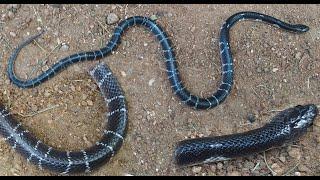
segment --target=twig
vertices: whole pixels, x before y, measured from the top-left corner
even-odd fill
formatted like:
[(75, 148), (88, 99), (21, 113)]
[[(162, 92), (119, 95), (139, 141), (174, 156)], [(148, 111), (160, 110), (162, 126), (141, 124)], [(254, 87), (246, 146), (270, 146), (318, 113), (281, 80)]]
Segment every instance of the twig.
[(266, 159), (265, 150), (263, 153), (265, 163), (267, 167), (272, 173), (272, 175), (276, 175), (277, 174), (268, 164)]
[(290, 174), (295, 168), (297, 168), (300, 163), (300, 161), (298, 161), (298, 163), (292, 168), (287, 171), (287, 172), (280, 176), (286, 176)]
[(260, 163), (260, 160), (251, 171), (252, 172), (253, 172), (259, 167)]
[(17, 114), (23, 117), (31, 117), (47, 111), (50, 110), (51, 110), (60, 106), (58, 103), (57, 105), (56, 105), (46, 108), (34, 113), (23, 115), (25, 114), (17, 113)]

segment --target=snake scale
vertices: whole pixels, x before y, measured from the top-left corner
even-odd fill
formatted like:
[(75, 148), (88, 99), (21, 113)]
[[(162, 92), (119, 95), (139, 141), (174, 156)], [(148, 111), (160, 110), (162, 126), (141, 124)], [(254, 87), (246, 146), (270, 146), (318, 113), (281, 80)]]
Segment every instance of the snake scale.
[[(219, 44), (220, 48), (222, 79), (217, 91), (210, 96), (205, 98), (193, 95), (184, 86), (178, 71), (176, 59), (172, 44), (165, 31), (154, 21), (147, 17), (137, 16), (131, 17), (120, 22), (115, 29), (112, 37), (105, 47), (94, 51), (76, 53), (60, 60), (49, 69), (33, 79), (27, 80), (22, 80), (17, 77), (14, 72), (14, 63), (21, 49), (40, 36), (43, 32), (31, 37), (19, 45), (10, 56), (7, 70), (9, 78), (11, 82), (21, 88), (31, 88), (37, 86), (51, 78), (72, 64), (82, 61), (97, 60), (105, 57), (115, 50), (121, 41), (121, 37), (128, 28), (136, 25), (140, 25), (150, 30), (155, 36), (159, 40), (165, 60), (167, 75), (173, 91), (180, 99), (184, 103), (196, 109), (208, 109), (216, 107), (223, 102), (230, 93), (233, 83), (233, 60), (230, 47), (229, 32), (232, 26), (238, 21), (249, 19), (266, 22), (273, 25), (286, 30), (299, 33), (309, 31), (308, 27), (300, 24), (294, 25), (286, 23), (275, 18), (264, 14), (253, 12), (241, 12), (235, 14), (228, 18), (221, 28)], [(44, 144), (32, 136), (28, 131), (23, 129), (19, 123), (12, 118), (8, 111), (2, 108), (0, 120), (0, 132), (12, 146), (25, 156), (30, 161), (36, 164), (41, 168), (44, 167), (64, 174), (74, 172), (90, 172), (93, 168), (98, 166), (111, 157), (121, 146), (125, 132), (127, 120), (127, 111), (123, 94), (119, 85), (106, 65), (99, 65), (90, 73), (99, 86), (108, 103), (113, 103), (109, 108), (109, 122), (108, 127), (101, 141), (94, 146), (80, 152), (58, 151)], [(291, 140), (297, 137), (309, 126), (316, 115), (317, 110), (315, 106), (311, 105), (306, 105), (288, 109), (278, 115), (267, 125), (259, 129), (245, 133), (219, 137), (211, 137), (181, 141), (178, 145), (175, 152), (175, 158), (178, 165), (183, 165), (203, 163), (232, 158), (247, 153), (252, 153), (265, 148), (283, 143), (283, 140), (288, 137)], [(302, 128), (297, 128), (291, 131), (287, 128), (292, 126), (287, 119), (295, 119), (294, 124), (298, 124)], [(251, 140), (253, 143), (246, 143), (246, 140)], [(264, 137), (261, 133), (268, 133)], [(284, 130), (287, 134), (283, 134)]]

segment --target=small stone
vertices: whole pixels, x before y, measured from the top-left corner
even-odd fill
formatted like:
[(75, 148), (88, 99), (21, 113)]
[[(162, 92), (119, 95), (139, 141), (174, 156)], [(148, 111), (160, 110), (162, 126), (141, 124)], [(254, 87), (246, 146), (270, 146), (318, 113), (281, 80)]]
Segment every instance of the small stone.
[(8, 33), (11, 35), (9, 36), (16, 37), (16, 33), (12, 32)]
[(155, 81), (155, 79), (153, 78), (149, 80), (148, 85), (151, 86), (152, 86)]
[(277, 163), (273, 163), (271, 166), (271, 170), (272, 168), (273, 170), (276, 174), (280, 174), (284, 171), (283, 170)]
[(300, 159), (301, 157), (301, 153), (299, 148), (295, 148), (291, 147), (288, 152), (289, 156), (296, 159)]
[(297, 176), (301, 176), (301, 173), (299, 172), (295, 172), (294, 175)]
[(277, 68), (273, 68), (272, 71), (273, 72), (275, 73), (276, 72), (280, 69)]
[(258, 67), (257, 70), (258, 73), (261, 73), (262, 71), (261, 67)]
[(228, 171), (227, 176), (241, 176), (241, 173), (237, 171), (231, 171), (233, 172), (229, 172)]
[(223, 167), (223, 163), (219, 162), (218, 161), (217, 168), (219, 170), (221, 170)]
[(202, 167), (200, 166), (195, 166), (192, 168), (192, 172), (195, 173), (200, 173), (202, 169)]
[(250, 112), (247, 116), (247, 118), (250, 123), (254, 123), (256, 121), (256, 117), (255, 114), (251, 113)]
[(154, 21), (158, 19), (159, 18), (155, 15), (151, 15), (150, 18), (150, 19)]
[(45, 97), (49, 97), (51, 94), (50, 92), (46, 91), (45, 90), (44, 95)]
[(44, 65), (41, 69), (43, 70), (41, 71), (47, 71), (49, 69), (48, 65)]
[(82, 101), (81, 104), (82, 106), (86, 106), (87, 105), (86, 101)]
[(111, 5), (111, 9), (114, 10), (115, 10), (117, 6), (115, 5)]
[(284, 81), (282, 82), (287, 83), (287, 80), (285, 79), (282, 80)]
[(87, 104), (90, 106), (93, 106), (93, 101), (89, 100), (87, 100)]
[(37, 27), (37, 31), (41, 31), (42, 28), (41, 27)]
[(286, 160), (285, 156), (280, 156), (279, 159), (283, 164), (284, 162), (285, 164)]
[(107, 19), (106, 20), (108, 25), (114, 24), (118, 22), (119, 21), (119, 17), (114, 13), (110, 13), (107, 17)]
[(69, 50), (69, 46), (65, 43), (62, 43), (62, 45), (60, 49), (63, 51), (68, 51)]
[(302, 164), (301, 164), (298, 166), (298, 170), (301, 172), (310, 172), (311, 170), (306, 166)]
[(76, 90), (75, 86), (71, 85), (73, 86), (70, 86), (70, 88), (72, 91), (76, 91)]
[(144, 43), (144, 47), (148, 46), (148, 43)]
[(126, 77), (126, 73), (124, 71), (120, 71), (122, 77)]
[(301, 59), (302, 52), (301, 54), (301, 52), (297, 52), (295, 55), (296, 60), (297, 59)]
[(8, 14), (8, 18), (11, 19), (14, 17), (14, 13), (11, 11), (9, 11)]

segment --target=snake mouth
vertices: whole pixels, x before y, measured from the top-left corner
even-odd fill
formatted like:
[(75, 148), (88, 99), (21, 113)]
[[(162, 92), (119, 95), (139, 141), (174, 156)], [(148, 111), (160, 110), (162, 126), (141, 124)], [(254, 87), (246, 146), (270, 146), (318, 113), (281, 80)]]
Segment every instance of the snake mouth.
[(299, 114), (300, 114), (293, 123), (294, 125), (293, 129), (294, 128), (299, 129), (306, 128), (310, 126), (312, 126), (313, 122), (314, 122), (315, 118), (318, 114), (318, 109), (316, 105), (312, 104), (308, 104), (308, 105), (301, 106), (301, 105), (296, 106), (297, 109), (298, 107)]

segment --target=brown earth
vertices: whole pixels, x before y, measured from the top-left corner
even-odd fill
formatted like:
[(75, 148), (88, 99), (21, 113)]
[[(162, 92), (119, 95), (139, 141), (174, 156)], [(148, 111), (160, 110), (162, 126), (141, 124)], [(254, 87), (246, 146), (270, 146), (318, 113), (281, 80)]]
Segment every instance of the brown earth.
[[(11, 84), (6, 74), (7, 61), (13, 49), (20, 41), (46, 27), (46, 33), (34, 43), (22, 50), (15, 66), (17, 74), (22, 78), (34, 77), (63, 57), (81, 51), (95, 50), (104, 46), (117, 24), (106, 25), (107, 14), (114, 13), (121, 19), (136, 15), (150, 16), (155, 14), (158, 18), (157, 22), (163, 26), (173, 41), (182, 78), (186, 85), (193, 93), (204, 96), (209, 95), (215, 91), (220, 81), (220, 59), (218, 45), (220, 27), (227, 18), (236, 12), (248, 10), (268, 14), (291, 23), (300, 23), (310, 26), (310, 31), (304, 34), (296, 34), (280, 30), (272, 26), (252, 21), (241, 21), (231, 31), (231, 45), (235, 63), (235, 84), (231, 94), (223, 104), (211, 110), (199, 111), (183, 105), (171, 91), (159, 45), (152, 34), (142, 28), (131, 28), (123, 37), (122, 43), (114, 54), (99, 61), (108, 64), (120, 82), (125, 92), (129, 106), (129, 130), (124, 144), (116, 156), (109, 162), (89, 175), (276, 175), (320, 175), (320, 119), (317, 117), (316, 123), (302, 139), (288, 145), (261, 153), (238, 159), (193, 167), (181, 168), (175, 166), (172, 155), (177, 142), (186, 138), (201, 136), (220, 135), (246, 131), (260, 127), (269, 121), (275, 112), (295, 105), (311, 103), (320, 104), (320, 48), (320, 5), (314, 5), (127, 5), (9, 5), (1, 4), (0, 8), (1, 14), (0, 27), (1, 31), (0, 50), (0, 90), (1, 102), (9, 107), (19, 121), (44, 142), (60, 149), (78, 150), (89, 146), (100, 138), (104, 120), (104, 114), (107, 110), (96, 86), (87, 72), (97, 61), (79, 63), (75, 64), (40, 86), (29, 89), (20, 89)], [(40, 170), (35, 166), (30, 164), (1, 139), (0, 144), (0, 175), (54, 175), (50, 172)], [(254, 116), (255, 122), (249, 123), (248, 116)]]

